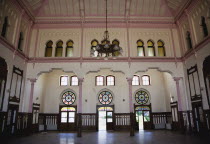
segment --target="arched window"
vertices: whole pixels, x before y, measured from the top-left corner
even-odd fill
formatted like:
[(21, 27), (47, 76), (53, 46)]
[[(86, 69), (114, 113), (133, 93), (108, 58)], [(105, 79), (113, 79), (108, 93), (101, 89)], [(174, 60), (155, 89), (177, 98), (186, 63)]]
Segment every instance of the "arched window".
[(149, 39), (147, 43), (148, 47), (148, 56), (155, 56), (155, 51), (154, 42), (150, 40)]
[(186, 36), (187, 43), (188, 49), (192, 49), (192, 46), (191, 35), (189, 31), (187, 31)]
[(62, 57), (63, 49), (63, 41), (58, 41), (56, 45), (55, 57)]
[(73, 55), (73, 44), (74, 44), (72, 40), (70, 40), (65, 44), (67, 45), (66, 48), (66, 57), (72, 57)]
[(201, 16), (201, 21), (200, 25), (202, 28), (204, 37), (208, 36), (208, 29), (206, 23), (205, 17), (203, 16)]
[(8, 25), (8, 17), (7, 15), (4, 19), (4, 21), (2, 29), (1, 36), (6, 37), (6, 35), (9, 23)]
[(97, 40), (93, 40), (92, 42), (91, 40), (91, 57), (97, 57), (98, 55), (98, 51), (96, 49), (97, 44), (98, 46), (98, 41)]
[[(118, 46), (120, 45), (120, 42), (116, 39), (112, 41), (112, 44), (114, 44)], [(113, 56), (119, 56), (120, 55), (120, 51), (115, 51), (113, 54)]]
[(104, 77), (102, 76), (96, 76), (96, 86), (103, 86), (104, 84)]
[(51, 40), (47, 42), (45, 52), (45, 57), (52, 57), (52, 48), (53, 42)]
[(137, 56), (145, 56), (144, 44), (142, 40), (138, 40), (137, 43)]
[(76, 76), (72, 76), (71, 79), (71, 86), (78, 86), (79, 82), (78, 84), (78, 77)]
[(115, 84), (115, 77), (110, 75), (111, 76), (107, 76), (106, 78), (106, 82), (107, 86), (114, 86)]
[(144, 75), (143, 77), (142, 75), (142, 85), (150, 85), (150, 77), (148, 75)]
[(157, 45), (158, 43), (158, 56), (162, 57), (165, 56), (165, 49), (163, 41), (159, 40), (158, 39)]
[(140, 85), (140, 81), (139, 76), (135, 75), (134, 74), (132, 81), (132, 85)]
[(67, 86), (68, 84), (68, 76), (61, 76), (60, 79), (60, 86)]
[(23, 34), (24, 33), (20, 32), (18, 44), (18, 50), (22, 51), (23, 47), (23, 44), (22, 46), (23, 42)]

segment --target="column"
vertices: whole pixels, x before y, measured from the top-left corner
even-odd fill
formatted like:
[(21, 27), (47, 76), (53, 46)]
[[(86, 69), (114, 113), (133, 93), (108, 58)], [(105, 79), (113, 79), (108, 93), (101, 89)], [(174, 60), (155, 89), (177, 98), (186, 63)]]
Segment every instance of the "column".
[(29, 107), (28, 112), (31, 113), (32, 113), (33, 105), (33, 98), (34, 90), (34, 86), (36, 81), (35, 77), (34, 79), (28, 79), (31, 83), (30, 97), (29, 100)]
[(82, 85), (84, 78), (78, 78), (79, 84), (79, 95), (78, 108), (78, 112), (77, 116), (79, 117), (77, 117), (78, 123), (77, 121), (78, 126), (77, 137), (81, 137), (82, 135), (82, 115), (81, 117), (82, 111)]
[(134, 114), (133, 110), (132, 97), (132, 78), (127, 78), (127, 80), (129, 88), (129, 103), (130, 117), (130, 136), (134, 136)]
[(180, 91), (179, 80), (181, 80), (181, 77), (174, 77), (174, 80), (176, 83), (177, 96), (178, 100), (178, 111), (182, 111), (182, 100)]

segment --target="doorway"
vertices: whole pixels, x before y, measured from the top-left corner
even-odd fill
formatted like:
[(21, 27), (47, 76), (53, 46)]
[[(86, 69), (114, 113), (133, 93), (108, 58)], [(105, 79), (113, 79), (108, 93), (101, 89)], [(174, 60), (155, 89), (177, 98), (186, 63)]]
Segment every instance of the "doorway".
[(17, 115), (19, 107), (19, 105), (15, 105), (9, 104), (8, 109), (7, 124), (8, 130), (8, 134), (10, 135), (14, 135), (16, 131), (17, 121)]
[(69, 131), (76, 131), (76, 126), (77, 128), (76, 121), (76, 106), (66, 107), (68, 106), (60, 106), (60, 128), (59, 128), (60, 130)]
[(114, 125), (113, 120), (113, 111), (114, 111), (113, 107), (98, 107), (98, 130), (100, 131), (113, 130)]
[(135, 117), (136, 115), (135, 124), (135, 129), (138, 130), (147, 130), (152, 129), (151, 118), (151, 105), (140, 105), (142, 106), (135, 105)]

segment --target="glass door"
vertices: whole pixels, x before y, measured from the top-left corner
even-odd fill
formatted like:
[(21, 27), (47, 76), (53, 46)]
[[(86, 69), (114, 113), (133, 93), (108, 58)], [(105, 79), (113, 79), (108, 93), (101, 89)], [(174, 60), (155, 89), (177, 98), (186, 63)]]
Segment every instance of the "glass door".
[(113, 130), (113, 111), (106, 111), (106, 122), (107, 130)]

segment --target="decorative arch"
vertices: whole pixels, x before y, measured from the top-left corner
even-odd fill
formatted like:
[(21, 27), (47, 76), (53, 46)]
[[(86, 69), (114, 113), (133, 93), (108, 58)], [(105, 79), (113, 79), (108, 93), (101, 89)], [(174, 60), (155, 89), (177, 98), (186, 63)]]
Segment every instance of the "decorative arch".
[(2, 111), (4, 98), (6, 86), (7, 81), (8, 67), (6, 62), (5, 59), (4, 60), (1, 56), (0, 59), (0, 111), (1, 109)]
[[(109, 105), (113, 104), (114, 97), (114, 93), (109, 89), (105, 88), (101, 90), (97, 93), (97, 98), (98, 104), (103, 105)], [(101, 103), (99, 99), (100, 98), (100, 94), (103, 92), (109, 92), (112, 96), (111, 102), (110, 103), (106, 102), (106, 100), (107, 99), (103, 99), (105, 97), (101, 96), (103, 97), (101, 98), (107, 103), (103, 104)]]
[(148, 56), (156, 56), (155, 52), (154, 41), (150, 39), (150, 40), (147, 41), (148, 51)]
[(53, 44), (53, 42), (54, 41), (50, 40), (46, 43), (45, 53), (45, 57), (52, 57), (52, 50), (53, 46), (52, 48)]
[(201, 20), (200, 25), (201, 26), (203, 31), (203, 35), (204, 37), (208, 36), (208, 30), (205, 17), (203, 16), (201, 16)]
[(145, 56), (144, 42), (143, 41), (139, 39), (136, 43), (137, 43), (137, 56)]
[(9, 23), (8, 16), (7, 16), (3, 18), (5, 19), (4, 20), (1, 34), (2, 37), (6, 37), (8, 29)]
[[(136, 90), (133, 95), (134, 99), (135, 99), (135, 103), (142, 105), (147, 105), (151, 103), (151, 96), (149, 91), (143, 88), (139, 88), (141, 89)], [(141, 93), (142, 92), (144, 93)]]
[(187, 45), (188, 49), (192, 49), (192, 44), (191, 35), (189, 31), (186, 32), (186, 37)]
[(58, 40), (56, 44), (55, 57), (62, 57), (63, 49), (63, 42), (64, 41), (60, 40), (59, 41)]
[(210, 55), (206, 57), (203, 63), (203, 71), (204, 81), (206, 92), (208, 103), (210, 107), (210, 68), (209, 70), (210, 66)]
[(65, 56), (68, 57), (72, 57), (73, 55), (73, 48), (74, 42), (71, 40), (70, 40), (66, 42), (66, 52)]
[(96, 47), (99, 43), (98, 40), (95, 39), (91, 41), (91, 48), (90, 53), (91, 57), (97, 57), (98, 55), (98, 50), (97, 52)]
[(163, 45), (165, 45), (163, 41), (162, 40), (158, 40), (157, 45), (158, 43), (158, 56), (162, 57), (166, 56), (165, 51), (165, 46)]

